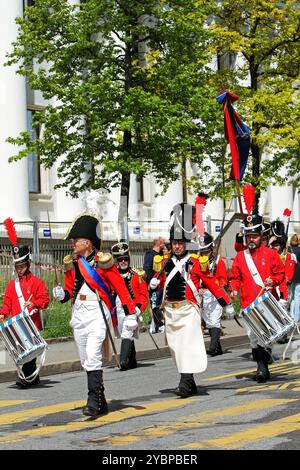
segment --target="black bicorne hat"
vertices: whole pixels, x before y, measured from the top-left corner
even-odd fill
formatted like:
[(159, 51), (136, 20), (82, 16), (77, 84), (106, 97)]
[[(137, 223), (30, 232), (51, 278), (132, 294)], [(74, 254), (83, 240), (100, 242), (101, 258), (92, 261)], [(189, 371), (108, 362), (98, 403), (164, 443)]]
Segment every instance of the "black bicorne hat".
[(118, 258), (126, 256), (130, 257), (129, 249), (129, 245), (125, 242), (119, 242), (111, 247), (111, 252), (114, 258), (118, 259)]
[(196, 228), (196, 208), (189, 204), (184, 203), (180, 203), (173, 207), (170, 216), (170, 241), (174, 240), (181, 241), (187, 243), (194, 239), (197, 233)]
[(283, 222), (279, 220), (276, 220), (271, 222), (271, 226), (272, 234), (278, 238), (285, 236), (285, 227)]
[(65, 240), (80, 238), (84, 238), (90, 240), (95, 248), (100, 251), (101, 243), (101, 227), (100, 222), (97, 217), (91, 214), (82, 214), (75, 219), (72, 223), (66, 236), (65, 235)]
[(213, 237), (208, 233), (206, 231), (204, 234), (203, 241), (200, 236), (199, 239), (199, 250), (200, 252), (212, 248), (214, 245)]
[(252, 214), (254, 215), (249, 215), (245, 216), (243, 223), (244, 225), (244, 235), (246, 236), (249, 234), (261, 234), (263, 230), (263, 220), (261, 216), (256, 214)]
[(29, 246), (25, 245), (21, 245), (19, 246), (14, 246), (13, 249), (13, 264), (16, 265), (21, 264), (25, 262), (30, 260), (30, 251)]

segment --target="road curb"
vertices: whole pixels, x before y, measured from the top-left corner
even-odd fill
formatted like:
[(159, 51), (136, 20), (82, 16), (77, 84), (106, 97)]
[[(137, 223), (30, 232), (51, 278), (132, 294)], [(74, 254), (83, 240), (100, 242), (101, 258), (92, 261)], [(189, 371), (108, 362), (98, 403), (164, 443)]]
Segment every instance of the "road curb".
[[(69, 360), (71, 361), (57, 362), (46, 364), (41, 369), (40, 376), (42, 377), (83, 370), (79, 360)], [(170, 357), (171, 356), (169, 347), (165, 346), (158, 349), (149, 349), (138, 351), (136, 353), (137, 361), (154, 360)], [(225, 350), (229, 348), (236, 347), (243, 345), (249, 345), (249, 340), (247, 334), (242, 336), (233, 336), (226, 338), (226, 336), (221, 339), (223, 349)], [(0, 372), (0, 383), (15, 381), (17, 374), (16, 369), (9, 370)], [(104, 366), (107, 367), (117, 366), (114, 358), (109, 362), (104, 360)], [(206, 347), (211, 339), (210, 338), (206, 337), (205, 341)]]

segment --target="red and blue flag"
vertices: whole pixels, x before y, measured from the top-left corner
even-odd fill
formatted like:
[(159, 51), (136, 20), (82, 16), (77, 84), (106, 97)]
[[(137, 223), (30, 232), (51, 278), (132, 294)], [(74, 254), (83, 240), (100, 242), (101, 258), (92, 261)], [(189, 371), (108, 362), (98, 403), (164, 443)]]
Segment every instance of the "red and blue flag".
[(246, 169), (250, 148), (250, 133), (249, 129), (235, 110), (232, 105), (233, 102), (238, 100), (238, 96), (232, 92), (224, 91), (216, 98), (218, 102), (223, 105), (224, 115), (225, 138), (229, 142), (232, 159), (232, 164), (230, 178), (237, 180), (241, 180), (243, 177)]

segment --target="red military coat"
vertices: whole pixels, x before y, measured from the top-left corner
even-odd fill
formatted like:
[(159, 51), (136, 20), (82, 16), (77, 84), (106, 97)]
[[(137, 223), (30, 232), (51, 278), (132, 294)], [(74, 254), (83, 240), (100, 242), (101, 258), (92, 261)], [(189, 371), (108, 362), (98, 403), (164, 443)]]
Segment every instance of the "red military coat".
[(288, 252), (284, 260), (282, 260), (284, 264), (285, 268), (285, 278), (283, 282), (279, 285), (280, 297), (285, 300), (288, 300), (289, 293), (288, 292), (288, 284), (286, 284), (291, 282), (293, 278), (295, 269), (295, 264), (296, 260), (294, 255)]
[[(135, 313), (135, 305), (131, 298), (123, 278), (119, 273), (117, 268), (115, 264), (111, 267), (107, 268), (101, 268), (97, 266), (95, 269), (102, 279), (106, 286), (110, 292), (114, 291), (119, 297), (126, 313), (131, 314)], [(75, 269), (73, 264), (73, 268), (69, 269), (65, 274), (65, 282), (64, 289), (67, 294), (65, 299), (62, 302), (66, 301), (73, 297), (74, 290), (75, 284)], [(104, 291), (97, 288), (98, 291), (101, 298), (105, 303), (109, 310), (111, 310), (111, 303), (109, 298)], [(94, 285), (89, 287), (95, 288)]]
[[(39, 311), (31, 316), (32, 319), (37, 328), (42, 329), (42, 325), (40, 315), (40, 310), (47, 308), (50, 302), (49, 296), (45, 285), (43, 281), (36, 277), (31, 272), (19, 278), (21, 290), (25, 301), (29, 300), (30, 296), (32, 295), (30, 301), (34, 304), (33, 308), (27, 310), (39, 309)], [(7, 286), (4, 296), (2, 310), (1, 308), (0, 314), (6, 318), (10, 315), (15, 316), (22, 312), (23, 308), (20, 305), (18, 297), (15, 288), (15, 281), (11, 280)]]
[[(210, 291), (216, 298), (223, 307), (231, 302), (227, 294), (221, 285), (220, 286), (219, 280), (208, 271), (207, 272), (203, 272), (200, 267), (198, 256), (192, 254), (189, 258), (190, 265), (188, 275), (196, 287), (197, 291), (203, 287), (209, 289)], [(185, 290), (186, 300), (192, 301), (193, 303), (197, 303), (197, 301), (192, 290), (186, 282), (186, 292)], [(159, 287), (164, 287), (167, 277), (167, 273), (163, 270), (159, 276), (157, 272), (155, 276), (159, 278), (161, 282)], [(163, 266), (169, 260), (162, 260)]]
[(148, 289), (146, 282), (142, 275), (134, 268), (130, 268), (130, 269), (126, 276), (121, 276), (123, 277), (128, 290), (131, 297), (137, 307), (143, 312), (146, 308), (148, 304), (149, 300)]
[[(240, 251), (235, 258), (230, 273), (230, 291), (241, 291), (240, 299), (241, 307), (245, 308), (251, 304), (259, 294), (262, 288), (255, 283), (252, 275), (246, 263), (244, 255), (245, 251)], [(279, 286), (284, 279), (285, 273), (285, 268), (277, 252), (271, 249), (261, 245), (259, 248), (253, 250), (249, 250), (255, 265), (263, 281), (270, 276), (274, 287)], [(275, 297), (277, 297), (276, 291), (273, 287), (272, 292)]]

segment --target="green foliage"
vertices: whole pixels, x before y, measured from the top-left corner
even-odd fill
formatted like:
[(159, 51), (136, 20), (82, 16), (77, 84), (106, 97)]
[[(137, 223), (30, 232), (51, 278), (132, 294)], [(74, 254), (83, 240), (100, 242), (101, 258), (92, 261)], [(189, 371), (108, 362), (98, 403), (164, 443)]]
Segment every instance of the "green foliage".
[[(63, 187), (74, 197), (85, 189), (112, 188), (118, 186), (128, 186), (130, 172), (140, 176), (153, 174), (164, 189), (181, 175), (181, 164), (188, 160), (198, 168), (191, 179), (185, 182), (189, 190), (206, 190), (212, 196), (230, 197), (232, 186), (229, 180), (230, 157), (225, 153), (222, 112), (215, 99), (220, 89), (230, 89), (239, 95), (238, 111), (252, 130), (252, 156), (245, 179), (262, 189), (273, 183), (287, 183), (288, 179), (279, 169), (288, 168), (291, 181), (298, 185), (300, 127), (299, 122), (299, 45), (300, 23), (299, 2), (292, 0), (281, 2), (274, 0), (228, 0), (208, 2), (204, 0), (117, 0), (88, 0), (79, 5), (71, 5), (64, 0), (36, 0), (34, 6), (28, 7), (24, 18), (18, 18), (19, 34), (12, 53), (8, 57), (8, 64), (18, 64), (20, 74), (25, 75), (31, 88), (42, 91), (44, 97), (52, 103), (44, 111), (35, 113), (33, 126), (43, 126), (41, 140), (31, 141), (29, 133), (24, 132), (9, 141), (20, 146), (20, 151), (11, 160), (22, 158), (35, 150), (46, 169), (58, 163), (59, 187)], [(216, 57), (225, 58), (224, 54), (238, 54), (235, 70), (224, 67), (215, 71)], [(262, 153), (273, 156), (270, 160), (263, 161)]]
[(73, 334), (72, 329), (69, 324), (71, 317), (71, 307), (68, 303), (62, 304), (56, 301), (52, 301), (48, 308), (48, 309), (43, 312), (44, 316), (44, 329), (42, 333), (44, 338), (51, 338), (72, 336)]
[[(300, 129), (298, 124), (300, 111), (298, 94), (300, 71), (300, 15), (299, 2), (292, 0), (281, 2), (274, 0), (225, 0), (220, 2), (216, 22), (210, 26), (216, 32), (214, 49), (219, 55), (231, 53), (238, 54), (239, 59), (233, 72), (226, 69), (220, 71), (217, 78), (221, 87), (232, 89), (239, 95), (238, 110), (250, 127), (252, 139), (252, 166), (248, 166), (247, 179), (260, 189), (264, 189), (272, 183), (279, 184), (294, 182), (290, 176), (292, 166), (298, 172), (299, 166), (295, 157), (291, 163), (290, 156), (299, 153)], [(284, 167), (289, 168), (288, 172), (283, 171)], [(264, 152), (264, 160), (261, 159)]]
[(215, 91), (209, 84), (209, 77), (214, 73), (208, 66), (211, 56), (210, 47), (213, 34), (205, 25), (206, 18), (214, 11), (208, 2), (196, 0), (150, 0), (146, 2), (135, 0), (89, 0), (80, 5), (71, 6), (64, 0), (36, 0), (35, 5), (27, 8), (25, 18), (18, 18), (19, 35), (8, 63), (19, 63), (19, 73), (25, 74), (32, 89), (41, 90), (45, 98), (56, 103), (42, 112), (36, 112), (33, 126), (44, 125), (44, 131), (40, 140), (32, 142), (28, 133), (23, 133), (17, 138), (10, 138), (10, 142), (21, 146), (20, 152), (11, 159), (16, 160), (36, 150), (43, 165), (49, 168), (59, 161), (58, 173), (61, 180), (57, 187), (65, 187), (72, 196), (77, 196), (83, 189), (111, 188), (120, 185), (122, 176), (128, 172), (139, 175), (154, 174), (164, 189), (180, 175), (180, 163), (188, 159), (201, 163), (206, 156), (217, 157), (221, 138), (215, 134), (215, 117), (218, 109), (214, 101)]

